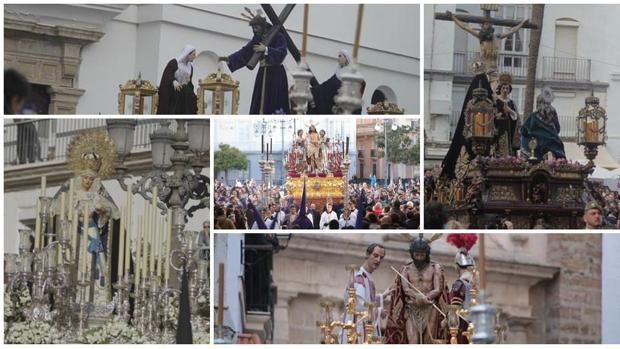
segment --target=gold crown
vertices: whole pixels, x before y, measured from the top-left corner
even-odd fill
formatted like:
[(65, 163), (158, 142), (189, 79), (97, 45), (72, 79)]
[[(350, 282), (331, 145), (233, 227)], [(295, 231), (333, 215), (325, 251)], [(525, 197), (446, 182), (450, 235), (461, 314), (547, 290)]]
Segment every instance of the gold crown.
[(512, 76), (510, 73), (506, 72), (502, 73), (501, 73), (498, 80), (500, 84), (500, 85), (505, 84), (512, 85)]
[(100, 155), (93, 151), (90, 150), (80, 155), (83, 169), (84, 172), (88, 171), (93, 173), (98, 174), (102, 164), (101, 157)]

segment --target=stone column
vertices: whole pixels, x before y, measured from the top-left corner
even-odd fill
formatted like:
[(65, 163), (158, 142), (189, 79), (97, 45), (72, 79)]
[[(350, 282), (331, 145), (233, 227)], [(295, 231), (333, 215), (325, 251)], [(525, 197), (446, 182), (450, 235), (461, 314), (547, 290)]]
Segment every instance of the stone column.
[(76, 114), (77, 105), (80, 97), (84, 94), (85, 90), (79, 89), (56, 86), (50, 86), (49, 91), (50, 95), (50, 99), (49, 114)]
[(278, 296), (277, 303), (274, 314), (274, 344), (281, 344), (290, 343), (290, 326), (289, 307), (292, 300), (298, 296), (298, 292), (295, 292), (278, 290)]

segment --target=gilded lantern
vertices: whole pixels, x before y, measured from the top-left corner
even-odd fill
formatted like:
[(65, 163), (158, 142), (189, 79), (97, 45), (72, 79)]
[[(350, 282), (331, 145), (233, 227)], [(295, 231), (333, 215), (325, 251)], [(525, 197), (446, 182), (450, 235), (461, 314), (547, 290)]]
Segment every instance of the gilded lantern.
[(607, 115), (605, 109), (599, 105), (599, 98), (592, 96), (588, 96), (585, 101), (585, 107), (580, 110), (577, 119), (578, 130), (577, 137), (577, 144), (584, 146), (595, 146), (604, 145), (607, 139), (606, 128)]
[(198, 96), (198, 114), (212, 114), (216, 115), (229, 114), (233, 115), (238, 113), (239, 99), (239, 82), (232, 79), (230, 75), (222, 72), (219, 66), (217, 72), (209, 74), (207, 77), (199, 81)]
[(156, 114), (158, 101), (158, 90), (150, 81), (141, 79), (141, 74), (137, 79), (128, 80), (124, 85), (119, 85), (120, 91), (118, 95), (118, 113), (122, 115), (133, 115)]
[(468, 140), (475, 139), (490, 139), (494, 137), (495, 131), (494, 121), (495, 115), (495, 110), (493, 102), (488, 98), (488, 94), (486, 89), (479, 87), (473, 91), (473, 97), (468, 103), (465, 110), (465, 126), (463, 132), (464, 137)]

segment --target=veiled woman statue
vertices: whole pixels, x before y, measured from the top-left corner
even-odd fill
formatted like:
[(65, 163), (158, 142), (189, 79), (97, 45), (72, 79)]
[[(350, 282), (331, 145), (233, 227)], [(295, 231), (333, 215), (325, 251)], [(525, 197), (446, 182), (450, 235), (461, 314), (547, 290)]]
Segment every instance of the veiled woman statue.
[[(97, 130), (83, 133), (74, 138), (69, 145), (67, 150), (68, 166), (75, 175), (63, 184), (55, 195), (51, 205), (52, 214), (57, 216), (60, 212), (62, 192), (66, 193), (66, 200), (71, 203), (68, 219), (78, 218), (78, 224), (71, 224), (77, 231), (77, 239), (75, 245), (78, 271), (83, 264), (87, 262), (87, 270), (90, 270), (89, 278), (91, 286), (90, 296), (91, 302), (95, 296), (94, 289), (107, 288), (109, 292), (103, 293), (109, 301), (113, 292), (112, 284), (116, 282), (117, 273), (115, 269), (117, 266), (112, 259), (117, 259), (118, 239), (120, 213), (118, 208), (102, 183), (102, 179), (108, 177), (113, 173), (117, 155), (115, 146), (105, 131)], [(87, 257), (81, 256), (79, 247), (85, 236), (87, 237)], [(86, 235), (83, 231), (84, 223), (84, 208), (88, 209), (88, 226)], [(71, 237), (75, 234), (74, 230), (68, 233)]]

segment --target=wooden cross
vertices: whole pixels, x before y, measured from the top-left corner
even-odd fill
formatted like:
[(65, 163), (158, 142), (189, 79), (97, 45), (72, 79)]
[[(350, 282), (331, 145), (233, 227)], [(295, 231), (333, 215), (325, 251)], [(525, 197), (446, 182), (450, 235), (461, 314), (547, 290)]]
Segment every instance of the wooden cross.
[[(482, 16), (467, 15), (463, 14), (453, 15), (461, 21), (465, 23), (476, 23), (480, 24), (485, 23), (490, 23), (496, 26), (509, 27), (514, 27), (520, 24), (520, 21), (507, 19), (497, 18), (491, 17), (491, 12), (498, 10), (498, 4), (493, 4), (489, 5), (481, 5), (484, 15)], [(453, 21), (451, 12), (446, 11), (445, 13), (437, 12), (435, 14), (435, 19), (449, 21)], [(528, 21), (522, 28), (533, 29), (538, 29), (538, 26)]]
[[(283, 25), (286, 20), (292, 11), (295, 5), (293, 4), (287, 4), (281, 12), (279, 16), (276, 17), (276, 23), (271, 22), (273, 23), (271, 28), (263, 37), (261, 43), (267, 47), (275, 38), (278, 33), (283, 29)], [(246, 66), (248, 69), (253, 70), (263, 56), (264, 54), (260, 52), (255, 52), (254, 54), (248, 62)]]
[[(287, 42), (288, 51), (290, 52), (296, 62), (299, 64), (301, 60), (301, 56), (300, 52), (291, 38), (283, 25), (270, 4), (260, 4), (266, 15), (271, 22), (273, 26), (280, 25), (279, 31), (283, 34)], [(310, 82), (311, 86), (316, 87), (318, 83), (317, 79), (313, 76)]]

